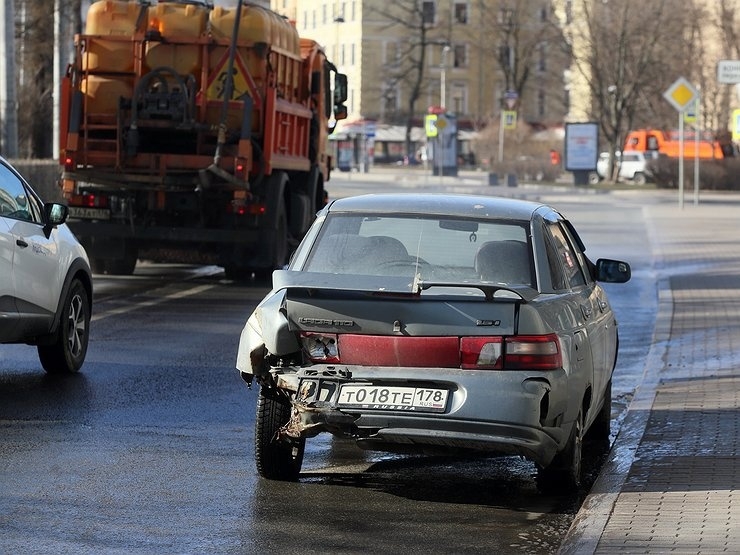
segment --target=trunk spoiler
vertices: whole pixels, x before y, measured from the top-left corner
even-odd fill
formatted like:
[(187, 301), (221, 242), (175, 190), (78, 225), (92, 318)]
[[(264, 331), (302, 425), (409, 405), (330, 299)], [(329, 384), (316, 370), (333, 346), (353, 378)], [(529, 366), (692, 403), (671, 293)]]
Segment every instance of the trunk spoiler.
[(334, 274), (315, 272), (302, 272), (287, 270), (275, 270), (273, 274), (273, 291), (285, 289), (297, 289), (348, 292), (352, 291), (383, 295), (397, 295), (420, 296), (421, 292), (434, 288), (478, 289), (484, 293), (486, 301), (530, 302), (539, 295), (539, 291), (524, 285), (508, 285), (477, 281), (449, 282), (425, 281), (417, 276), (410, 282), (408, 277), (383, 277), (382, 281), (376, 276), (365, 276)]

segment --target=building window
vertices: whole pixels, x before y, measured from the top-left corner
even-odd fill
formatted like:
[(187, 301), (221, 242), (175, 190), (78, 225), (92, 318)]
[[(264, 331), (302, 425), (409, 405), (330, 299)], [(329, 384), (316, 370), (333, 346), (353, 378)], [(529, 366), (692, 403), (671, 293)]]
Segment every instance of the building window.
[(461, 83), (453, 83), (451, 92), (452, 108), (453, 113), (458, 114), (468, 114), (468, 93), (466, 85)]
[(513, 27), (514, 11), (510, 8), (503, 7), (499, 9), (498, 18), (498, 23), (502, 26), (503, 30), (510, 31)]
[(468, 67), (467, 46), (463, 44), (461, 45), (458, 44), (453, 47), (453, 67), (458, 68), (463, 68)]
[(423, 23), (431, 25), (435, 24), (436, 12), (436, 6), (434, 1), (430, 0), (424, 0), (422, 3), (422, 17)]
[(328, 6), (324, 5), (322, 7), (322, 24), (325, 25), (328, 23), (327, 7)]
[(540, 89), (538, 92), (537, 101), (537, 112), (539, 117), (542, 118), (546, 115), (546, 95), (544, 90)]
[(465, 2), (455, 2), (454, 7), (454, 18), (457, 23), (464, 24), (468, 24), (468, 4), (465, 0)]
[(390, 115), (394, 114), (399, 110), (400, 104), (400, 99), (399, 86), (385, 83), (383, 87), (383, 106), (382, 104), (383, 115)]
[(542, 43), (539, 45), (538, 68), (539, 72), (545, 72), (547, 68), (546, 59), (547, 61), (547, 52), (546, 43)]
[(571, 24), (573, 20), (573, 4), (572, 0), (566, 0), (565, 5), (565, 14), (566, 24)]

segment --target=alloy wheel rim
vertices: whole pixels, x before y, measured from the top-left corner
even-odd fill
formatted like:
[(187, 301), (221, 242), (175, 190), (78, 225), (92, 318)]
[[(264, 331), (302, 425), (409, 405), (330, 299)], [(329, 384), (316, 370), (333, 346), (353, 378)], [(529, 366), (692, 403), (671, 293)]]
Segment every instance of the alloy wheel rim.
[(86, 331), (86, 322), (83, 302), (80, 295), (76, 295), (71, 299), (70, 308), (68, 316), (68, 345), (70, 354), (75, 357), (80, 355), (83, 348), (83, 341)]

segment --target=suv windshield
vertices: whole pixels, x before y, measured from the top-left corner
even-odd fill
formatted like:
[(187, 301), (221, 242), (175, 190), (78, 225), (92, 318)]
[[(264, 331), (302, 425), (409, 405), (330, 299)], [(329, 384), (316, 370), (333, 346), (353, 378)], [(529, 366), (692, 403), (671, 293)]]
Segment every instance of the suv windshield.
[(434, 217), (342, 214), (328, 215), (321, 233), (309, 256), (304, 270), (349, 275), (400, 276), (412, 278), (418, 274), (424, 280), (454, 282), (479, 281), (533, 285), (530, 249), (528, 242), (528, 222), (496, 221), (480, 221)]

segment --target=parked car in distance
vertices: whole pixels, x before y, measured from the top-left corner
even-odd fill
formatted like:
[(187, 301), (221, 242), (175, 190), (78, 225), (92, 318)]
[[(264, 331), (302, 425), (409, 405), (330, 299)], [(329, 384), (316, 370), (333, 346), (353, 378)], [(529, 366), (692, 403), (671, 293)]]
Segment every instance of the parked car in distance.
[(50, 373), (68, 373), (78, 371), (84, 362), (87, 351), (92, 304), (92, 276), (86, 252), (65, 224), (68, 212), (66, 205), (55, 203), (44, 203), (23, 178), (5, 159), (0, 158), (0, 343), (7, 344), (17, 343), (35, 345), (43, 368)]
[[(644, 152), (640, 151), (626, 151), (616, 153), (617, 161), (620, 165), (618, 181), (630, 181), (638, 185), (644, 185), (650, 175), (648, 167), (648, 160)], [(597, 162), (597, 168), (596, 172), (591, 174), (589, 179), (592, 185), (606, 178), (609, 171), (609, 163), (610, 157), (608, 152), (602, 152)]]
[(266, 479), (297, 480), (301, 468), (306, 439), (323, 432), (354, 439), (361, 448), (388, 452), (525, 456), (538, 466), (538, 484), (545, 490), (580, 484), (582, 443), (587, 434), (608, 441), (611, 415), (611, 380), (617, 358), (617, 321), (600, 282), (625, 282), (631, 277), (628, 263), (602, 258), (592, 264), (574, 227), (556, 209), (543, 204), (503, 198), (456, 195), (387, 194), (358, 196), (336, 200), (325, 207), (296, 251), (288, 268), (273, 272), (273, 287), (249, 318), (241, 334), (236, 366), (245, 382), (259, 382), (254, 450), (257, 472)]

